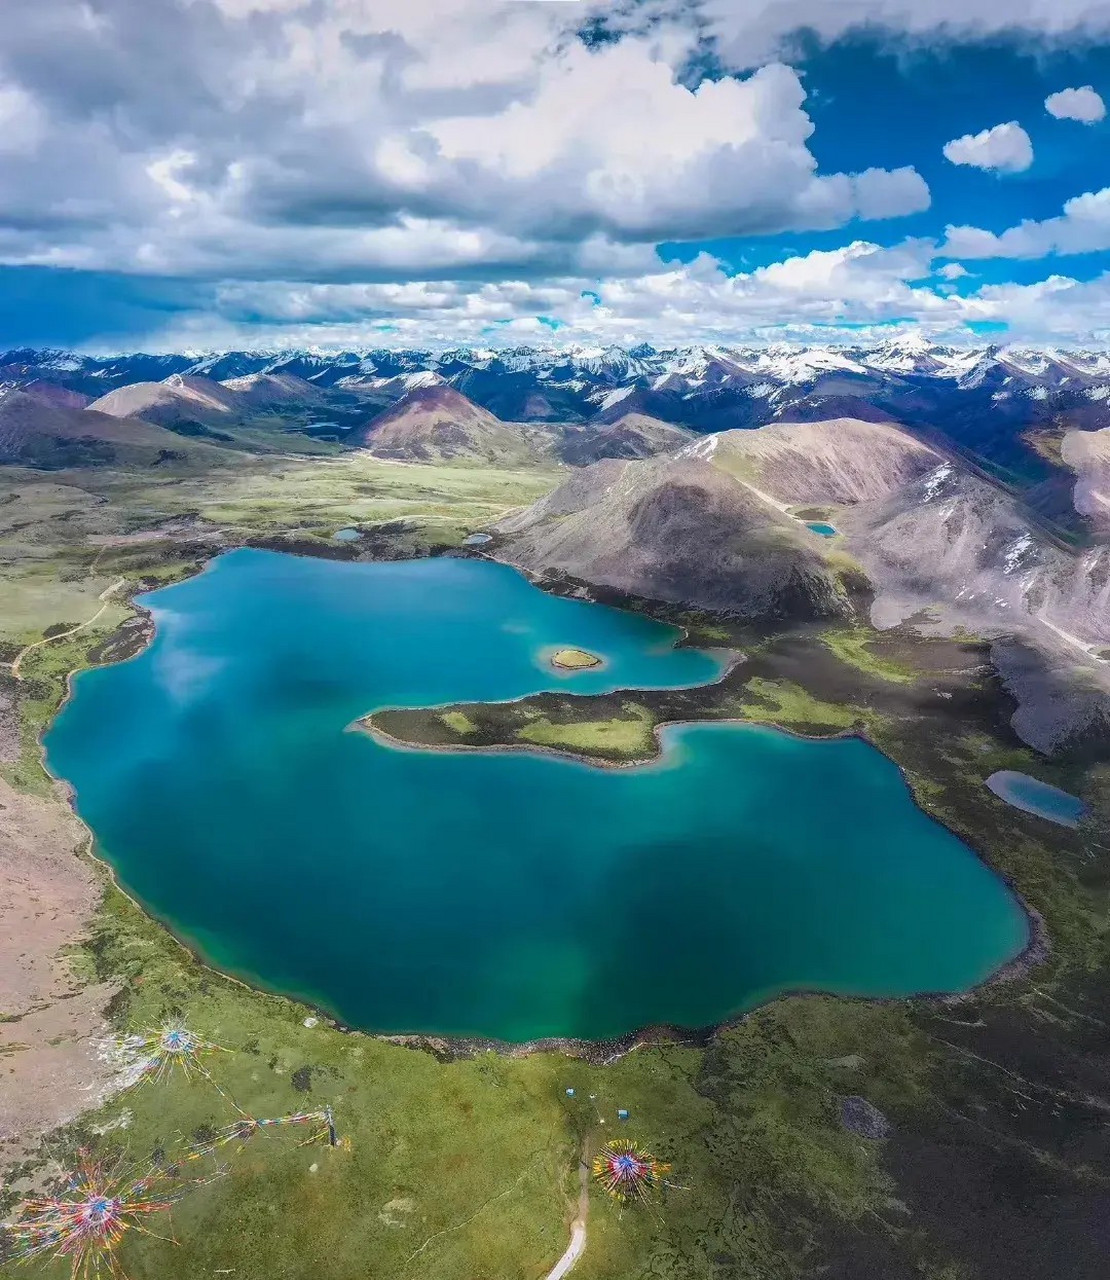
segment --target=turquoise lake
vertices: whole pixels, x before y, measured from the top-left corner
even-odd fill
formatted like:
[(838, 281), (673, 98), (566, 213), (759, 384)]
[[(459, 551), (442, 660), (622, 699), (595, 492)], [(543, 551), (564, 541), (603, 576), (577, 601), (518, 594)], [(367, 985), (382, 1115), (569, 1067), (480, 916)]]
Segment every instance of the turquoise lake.
[[(351, 1025), (378, 1031), (479, 1035), (517, 1041), (552, 1035), (605, 1038), (658, 1022), (704, 1027), (791, 988), (874, 996), (962, 990), (984, 979), (1026, 945), (1026, 918), (1006, 886), (958, 839), (915, 806), (896, 766), (860, 740), (806, 741), (758, 726), (700, 725), (668, 729), (661, 763), (616, 771), (537, 754), (397, 751), (348, 726), (376, 707), (512, 698), (546, 689), (589, 693), (626, 687), (679, 687), (709, 682), (723, 671), (724, 655), (674, 646), (678, 632), (640, 615), (546, 595), (505, 565), (453, 558), (359, 565), (243, 549), (217, 558), (200, 576), (142, 598), (157, 623), (152, 645), (128, 662), (82, 673), (46, 741), (50, 768), (75, 786), (78, 809), (125, 887), (214, 964), (260, 985), (313, 1001)], [(566, 645), (604, 656), (604, 668), (562, 674), (550, 668), (544, 655)]]
[(836, 536), (838, 532), (834, 526), (823, 522), (812, 522), (805, 525), (809, 530), (823, 537), (831, 537)]

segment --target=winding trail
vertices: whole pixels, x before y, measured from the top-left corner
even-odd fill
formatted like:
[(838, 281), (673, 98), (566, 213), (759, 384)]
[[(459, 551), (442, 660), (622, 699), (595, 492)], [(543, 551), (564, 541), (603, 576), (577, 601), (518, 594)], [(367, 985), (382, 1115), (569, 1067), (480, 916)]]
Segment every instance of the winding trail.
[(565, 1252), (544, 1280), (561, 1280), (568, 1275), (585, 1250), (587, 1239), (586, 1227), (588, 1212), (589, 1188), (589, 1167), (588, 1156), (584, 1151), (579, 1164), (579, 1179), (580, 1185), (578, 1214), (571, 1226), (571, 1240)]
[(88, 619), (63, 632), (33, 642), (20, 651), (10, 665), (11, 673), (15, 679), (21, 679), (20, 666), (24, 658), (34, 650), (58, 640), (74, 635), (95, 623), (111, 603), (110, 597), (126, 583), (126, 577), (119, 579), (104, 590), (97, 598), (102, 602), (100, 608)]

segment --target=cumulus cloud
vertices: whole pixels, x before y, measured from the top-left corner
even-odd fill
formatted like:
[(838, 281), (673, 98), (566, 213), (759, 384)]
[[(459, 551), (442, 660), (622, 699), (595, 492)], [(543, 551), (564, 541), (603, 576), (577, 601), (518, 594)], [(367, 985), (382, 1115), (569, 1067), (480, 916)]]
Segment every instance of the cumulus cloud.
[(33, 153), (40, 143), (44, 124), (42, 114), (32, 97), (17, 85), (6, 84), (0, 79), (0, 154), (7, 153), (15, 155)]
[[(1100, 295), (1063, 278), (1040, 294), (955, 290), (955, 263), (936, 271), (937, 245), (924, 239), (884, 248), (867, 239), (866, 223), (927, 209), (929, 187), (912, 167), (824, 173), (817, 164), (804, 81), (779, 56), (802, 27), (826, 41), (868, 22), (915, 34), (979, 34), (1018, 27), (1039, 34), (1110, 30), (1110, 1), (948, 0), (605, 0), (573, 4), (475, 0), (112, 0), (38, 0), (7, 16), (0, 51), (0, 262), (146, 274), (153, 289), (161, 276), (188, 277), (188, 293), (208, 300), (155, 338), (160, 345), (362, 345), (513, 341), (551, 336), (540, 316), (558, 319), (568, 339), (673, 342), (897, 323), (906, 315), (940, 333), (977, 320), (1041, 313), (1058, 325), (1068, 298), (1088, 321)], [(737, 274), (705, 255), (686, 265), (660, 262), (656, 242), (833, 229), (851, 224), (851, 242)], [(968, 260), (1036, 242), (1052, 253), (1101, 236), (1102, 192), (1069, 203), (1062, 216), (993, 237), (972, 228), (950, 228), (945, 255), (970, 240)], [(991, 158), (987, 168), (1019, 170), (1024, 131), (1012, 124), (948, 144)], [(592, 16), (621, 38), (587, 43), (577, 33)], [(709, 80), (700, 70), (707, 39), (729, 75)]]
[(513, 264), (554, 272), (579, 269), (589, 258), (608, 271), (640, 270), (654, 242), (833, 228), (860, 219), (892, 218), (927, 207), (929, 190), (913, 168), (822, 174), (808, 145), (813, 131), (799, 74), (775, 61), (748, 74), (696, 81), (683, 74), (696, 41), (689, 23), (663, 22), (619, 41), (590, 47), (576, 36), (581, 7), (491, 0), (335, 0), (226, 0), (102, 1), (95, 10), (68, 0), (43, 0), (6, 28), (0, 55), (0, 111), (36, 125), (2, 131), (15, 155), (0, 155), (0, 261), (161, 272), (370, 277), (379, 272), (429, 270), (500, 269)]
[(1025, 130), (1016, 122), (1007, 122), (973, 135), (969, 134), (950, 141), (943, 147), (943, 154), (952, 164), (975, 167), (985, 170), (1011, 173), (1022, 172), (1031, 166), (1034, 156), (1031, 140)]
[(1088, 283), (1057, 275), (1031, 285), (986, 285), (964, 296), (928, 285), (937, 246), (928, 239), (912, 239), (889, 248), (861, 240), (836, 249), (796, 255), (749, 272), (734, 274), (708, 254), (684, 264), (660, 265), (641, 275), (605, 280), (573, 276), (541, 282), (521, 280), (299, 285), (266, 280), (220, 285), (206, 310), (176, 318), (171, 327), (143, 339), (143, 348), (172, 350), (215, 346), (312, 347), (354, 349), (382, 346), (500, 346), (521, 342), (566, 345), (597, 343), (683, 345), (699, 342), (835, 341), (837, 336), (865, 342), (907, 327), (947, 340), (967, 339), (969, 323), (988, 321), (1007, 325), (1015, 339), (1082, 342), (1105, 337), (1110, 304), (1110, 273)]
[(970, 226), (950, 226), (947, 230), (943, 253), (953, 257), (982, 259), (989, 258), (1033, 259), (1055, 254), (1071, 254), (1093, 252), (1110, 249), (1110, 187), (1083, 194), (1067, 201), (1060, 216), (1039, 221), (1027, 220), (998, 234)]
[(872, 168), (853, 176), (856, 210), (860, 218), (874, 220), (896, 217), (923, 211), (929, 207), (931, 200), (929, 189), (923, 178), (910, 166), (891, 171)]
[(838, 249), (798, 255), (747, 273), (731, 274), (721, 262), (704, 253), (688, 264), (657, 265), (643, 274), (605, 280), (577, 276), (535, 283), (524, 279), (297, 286), (275, 282), (239, 282), (218, 287), (209, 313), (180, 319), (152, 345), (170, 348), (194, 344), (202, 331), (206, 343), (350, 346), (426, 342), (453, 345), (521, 340), (524, 335), (551, 340), (551, 332), (537, 317), (555, 317), (561, 340), (684, 342), (773, 332), (784, 325), (825, 326), (847, 320), (860, 324), (883, 324), (910, 311), (946, 322), (959, 320), (959, 307), (918, 283), (928, 275), (934, 247), (929, 240), (911, 240), (889, 249), (861, 240)]
[(746, 68), (781, 55), (799, 43), (799, 34), (828, 43), (854, 30), (879, 27), (920, 39), (966, 39), (1001, 34), (1028, 33), (1040, 41), (1079, 36), (1096, 39), (1110, 33), (1110, 0), (990, 0), (597, 0), (592, 7), (599, 17), (617, 29), (641, 29), (646, 25), (691, 12), (728, 66)]
[(1045, 99), (1045, 107), (1048, 113), (1056, 118), (1073, 120), (1088, 124), (1096, 123), (1106, 116), (1106, 108), (1102, 98), (1090, 85), (1077, 88), (1068, 88), (1052, 94)]

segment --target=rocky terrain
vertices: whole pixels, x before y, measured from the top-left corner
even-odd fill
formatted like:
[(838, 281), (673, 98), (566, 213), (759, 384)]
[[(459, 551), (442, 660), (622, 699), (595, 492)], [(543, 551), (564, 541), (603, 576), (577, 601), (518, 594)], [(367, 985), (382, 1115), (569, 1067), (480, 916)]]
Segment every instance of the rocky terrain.
[(123, 418), (139, 418), (161, 425), (175, 424), (185, 420), (211, 420), (231, 415), (238, 405), (235, 392), (204, 377), (174, 374), (161, 382), (140, 382), (119, 388), (92, 402), (89, 407), (93, 410)]
[(496, 465), (523, 465), (543, 461), (554, 462), (558, 434), (539, 426), (505, 423), (448, 386), (421, 387), (406, 393), (394, 406), (373, 418), (358, 434), (358, 441), (379, 457), (416, 462), (468, 461)]
[(90, 407), (85, 409), (64, 407), (23, 392), (11, 392), (0, 399), (0, 462), (17, 462), (34, 466), (53, 467), (101, 464), (116, 461), (145, 465), (180, 458), (190, 446), (182, 437), (146, 420), (103, 412)]
[(117, 416), (141, 418), (150, 422), (171, 427), (191, 422), (216, 424), (244, 419), (258, 413), (323, 406), (329, 401), (328, 393), (290, 374), (256, 373), (219, 382), (198, 375), (174, 374), (159, 382), (141, 382), (121, 387), (92, 402), (89, 408)]
[[(752, 482), (781, 502), (793, 505), (831, 505), (852, 504), (884, 497), (937, 465), (942, 460), (938, 452), (894, 425), (839, 417), (828, 421), (771, 424), (756, 430), (723, 432), (712, 438), (712, 458), (716, 465)], [(707, 441), (699, 447), (705, 452)]]
[[(849, 610), (843, 574), (855, 567), (868, 584), (871, 623), (881, 631), (903, 624), (952, 636), (962, 631), (996, 638), (1001, 674), (1019, 706), (1014, 726), (1025, 740), (1045, 750), (1104, 732), (1110, 716), (1110, 544), (1075, 547), (1060, 542), (1013, 493), (951, 454), (889, 423), (841, 419), (818, 423), (782, 423), (703, 436), (666, 458), (601, 462), (574, 476), (531, 508), (500, 522), (495, 554), (538, 574), (561, 575), (644, 597), (697, 605), (752, 619), (829, 617)], [(828, 516), (840, 536), (828, 543), (807, 533), (801, 519), (813, 508)], [(1091, 450), (1082, 473), (1088, 486), (1102, 455)]]
[(301, 407), (328, 404), (328, 396), (323, 390), (294, 375), (284, 374), (256, 373), (226, 380), (219, 384), (227, 392), (232, 392), (235, 398), (234, 407), (240, 412), (250, 409), (261, 410), (273, 410), (285, 407)]
[(871, 617), (882, 628), (926, 610), (938, 612), (951, 624), (987, 633), (1033, 628), (1084, 651), (1110, 644), (1110, 547), (1093, 547), (1078, 553), (1051, 540), (1008, 493), (948, 460), (885, 498), (837, 515), (850, 549), (866, 569), (877, 593)]
[(572, 465), (585, 465), (603, 458), (639, 459), (677, 451), (698, 438), (694, 433), (639, 413), (627, 412), (611, 422), (591, 423), (568, 435), (560, 450), (562, 458)]
[(22, 384), (19, 388), (21, 392), (42, 402), (59, 408), (80, 409), (87, 408), (94, 398), (81, 392), (39, 379)]
[(497, 555), (535, 574), (570, 576), (633, 595), (720, 610), (749, 619), (834, 617), (848, 610), (842, 582), (810, 544), (814, 540), (800, 525), (750, 488), (701, 457), (683, 456), (640, 461), (603, 460), (578, 472), (547, 497), (497, 525)]
[[(627, 433), (629, 415), (701, 434), (756, 427), (771, 423), (846, 420), (895, 423), (926, 444), (964, 459), (1029, 495), (1037, 510), (1069, 536), (1083, 536), (1106, 517), (1089, 487), (1080, 485), (1078, 508), (1072, 502), (1076, 473), (1090, 446), (1083, 437), (1110, 427), (1110, 356), (1101, 351), (944, 346), (910, 334), (873, 347), (656, 348), (546, 348), (366, 351), (362, 352), (225, 352), (209, 356), (136, 354), (102, 357), (26, 349), (0, 353), (0, 390), (48, 384), (47, 395), (91, 396), (97, 408), (174, 427), (200, 422), (212, 430), (247, 415), (295, 410), (303, 416), (294, 428), (340, 441), (355, 439), (373, 414), (414, 393), (453, 389), (503, 422), (587, 426), (592, 432), (617, 426), (617, 436), (599, 437), (596, 448), (582, 435), (568, 445), (575, 466), (602, 456), (641, 456), (643, 450)], [(330, 419), (325, 425), (311, 421), (313, 413)]]
[(1100, 535), (1110, 538), (1110, 426), (1097, 431), (1070, 431), (1065, 434), (1061, 447), (1062, 459), (1076, 474), (1073, 499), (1075, 509), (1089, 520), (1091, 527)]
[(659, 350), (652, 347), (469, 349), (442, 351), (377, 349), (361, 352), (226, 352), (208, 356), (138, 354), (102, 357), (26, 349), (0, 353), (0, 387), (41, 379), (95, 397), (137, 382), (161, 381), (175, 374), (223, 383), (261, 374), (299, 380), (328, 395), (352, 394), (384, 406), (415, 389), (449, 385), (505, 421), (613, 422), (631, 411), (698, 431), (717, 431), (781, 421), (818, 421), (841, 417), (900, 422), (927, 440), (937, 437), (1023, 483), (1036, 484), (1058, 473), (1058, 464), (1029, 444), (1027, 428), (1095, 430), (1110, 424), (1110, 358), (1102, 351), (944, 346), (912, 334), (870, 347), (802, 347), (731, 348), (712, 346)]

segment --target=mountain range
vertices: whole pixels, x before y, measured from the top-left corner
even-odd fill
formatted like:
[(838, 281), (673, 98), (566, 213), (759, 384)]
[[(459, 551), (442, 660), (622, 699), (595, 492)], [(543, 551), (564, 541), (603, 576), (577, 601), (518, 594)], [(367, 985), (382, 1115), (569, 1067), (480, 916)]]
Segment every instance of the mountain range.
[[(699, 433), (755, 426), (777, 421), (852, 419), (896, 421), (926, 438), (936, 438), (1007, 480), (1029, 486), (1050, 482), (1058, 472), (1062, 433), (1110, 426), (1110, 352), (1004, 347), (957, 348), (910, 335), (870, 348), (712, 347), (660, 350), (651, 347), (474, 349), (438, 351), (380, 349), (363, 352), (229, 352), (214, 354), (92, 356), (28, 349), (0, 353), (0, 388), (42, 383), (97, 399), (137, 383), (161, 383), (173, 377), (219, 385), (263, 413), (285, 403), (326, 410), (328, 406), (384, 408), (414, 390), (448, 385), (503, 421), (576, 423), (613, 421), (632, 412)], [(339, 423), (338, 436), (359, 425), (354, 416)]]

